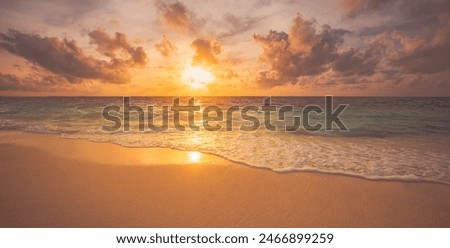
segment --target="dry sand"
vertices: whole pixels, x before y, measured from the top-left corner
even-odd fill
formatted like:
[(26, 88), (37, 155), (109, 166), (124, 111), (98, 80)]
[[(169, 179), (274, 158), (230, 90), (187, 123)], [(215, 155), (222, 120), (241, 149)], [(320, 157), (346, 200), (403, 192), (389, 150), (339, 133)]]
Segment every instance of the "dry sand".
[(278, 173), (265, 169), (259, 169), (233, 163), (219, 157), (160, 148), (126, 148), (112, 144), (66, 139), (54, 136), (2, 131), (0, 135), (0, 227), (450, 227), (450, 185), (431, 183), (413, 183), (389, 181), (372, 181), (353, 177), (315, 173)]

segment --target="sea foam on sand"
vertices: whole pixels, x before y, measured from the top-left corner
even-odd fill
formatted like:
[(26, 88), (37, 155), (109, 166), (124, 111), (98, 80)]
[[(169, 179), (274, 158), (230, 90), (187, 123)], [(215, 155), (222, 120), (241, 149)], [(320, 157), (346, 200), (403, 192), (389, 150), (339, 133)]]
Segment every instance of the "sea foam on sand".
[(0, 135), (0, 156), (2, 160), (0, 167), (0, 227), (450, 227), (450, 186), (444, 184), (389, 181), (373, 181), (353, 177), (304, 172), (282, 173), (235, 164), (219, 157), (198, 153), (195, 160), (190, 160), (190, 152), (178, 151), (165, 148), (126, 148), (108, 143), (98, 143), (81, 140), (62, 139), (55, 136), (2, 131)]

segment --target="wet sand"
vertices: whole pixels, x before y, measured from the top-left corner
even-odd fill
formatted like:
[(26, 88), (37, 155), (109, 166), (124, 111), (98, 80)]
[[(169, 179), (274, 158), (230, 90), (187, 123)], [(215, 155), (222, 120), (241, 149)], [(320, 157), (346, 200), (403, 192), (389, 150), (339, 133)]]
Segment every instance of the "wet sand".
[(0, 227), (450, 227), (450, 185), (439, 184), (390, 181), (373, 181), (354, 177), (302, 172), (280, 173), (234, 163), (212, 155), (161, 148), (127, 148), (112, 144), (66, 139), (51, 135), (41, 135), (7, 131), (0, 131)]

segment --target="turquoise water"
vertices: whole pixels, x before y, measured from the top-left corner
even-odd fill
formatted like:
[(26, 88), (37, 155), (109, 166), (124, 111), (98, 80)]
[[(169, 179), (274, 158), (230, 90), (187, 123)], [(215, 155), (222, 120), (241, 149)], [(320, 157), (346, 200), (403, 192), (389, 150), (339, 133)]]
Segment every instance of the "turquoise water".
[[(38, 133), (53, 133), (63, 137), (115, 143), (128, 147), (166, 147), (184, 150), (194, 150), (218, 155), (230, 160), (257, 167), (264, 167), (279, 171), (315, 171), (350, 175), (373, 179), (450, 182), (450, 98), (414, 98), (348, 97), (334, 98), (334, 108), (341, 104), (348, 104), (347, 109), (339, 116), (349, 130), (344, 132), (337, 129), (330, 131), (307, 132), (303, 129), (293, 132), (284, 132), (284, 124), (292, 122), (292, 116), (300, 116), (304, 106), (313, 104), (324, 107), (324, 97), (272, 97), (272, 105), (294, 105), (294, 112), (286, 115), (286, 121), (272, 121), (279, 128), (275, 132), (269, 131), (262, 127), (252, 132), (239, 131), (239, 126), (250, 123), (237, 115), (233, 115), (233, 131), (208, 131), (202, 128), (198, 131), (178, 131), (171, 125), (167, 131), (155, 132), (148, 129), (144, 132), (138, 132), (136, 114), (132, 115), (130, 132), (119, 131), (111, 133), (102, 131), (100, 126), (112, 124), (102, 118), (101, 112), (104, 107), (110, 105), (122, 105), (122, 97), (68, 97), (30, 98), (0, 97), (0, 130), (15, 130)], [(196, 97), (195, 102), (203, 108), (212, 105), (220, 106), (224, 110), (231, 106), (262, 105), (264, 97)], [(162, 117), (161, 105), (172, 105), (173, 97), (132, 97), (132, 104), (141, 106), (154, 105), (157, 109), (154, 119), (158, 124)], [(324, 122), (324, 114), (319, 115), (311, 114), (310, 123)], [(263, 123), (263, 113), (251, 113), (259, 119)], [(201, 125), (200, 114), (197, 114), (196, 124)], [(187, 98), (181, 98), (181, 105), (187, 104)], [(186, 115), (181, 115), (182, 123), (186, 122)], [(218, 122), (224, 126), (226, 122)], [(278, 117), (273, 112), (272, 117)]]

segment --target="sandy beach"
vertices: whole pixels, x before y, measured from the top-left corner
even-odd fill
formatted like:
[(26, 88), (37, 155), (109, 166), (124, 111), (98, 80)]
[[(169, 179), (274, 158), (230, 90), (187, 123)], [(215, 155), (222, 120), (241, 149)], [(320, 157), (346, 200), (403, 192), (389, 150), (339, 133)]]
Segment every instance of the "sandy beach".
[(434, 183), (420, 183), (389, 181), (373, 181), (354, 177), (316, 173), (280, 173), (234, 163), (212, 155), (162, 148), (127, 148), (107, 143), (97, 143), (84, 140), (65, 139), (52, 135), (42, 135), (8, 131), (1, 131), (0, 139), (0, 227), (450, 227), (450, 185)]

